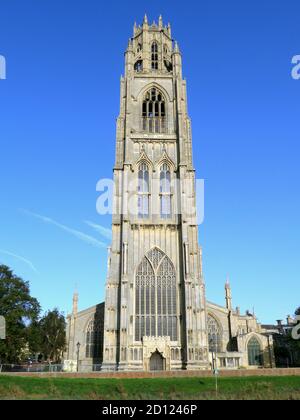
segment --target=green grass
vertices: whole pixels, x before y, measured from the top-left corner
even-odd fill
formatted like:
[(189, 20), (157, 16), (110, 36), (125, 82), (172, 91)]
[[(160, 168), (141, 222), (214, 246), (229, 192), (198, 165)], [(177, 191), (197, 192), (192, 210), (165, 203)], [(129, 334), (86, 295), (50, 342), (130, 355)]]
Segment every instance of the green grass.
[[(0, 399), (36, 399), (107, 400), (158, 400), (163, 399), (172, 400), (181, 399), (185, 400), (192, 399), (198, 400), (216, 399), (215, 384), (214, 378), (197, 378), (193, 377), (175, 378), (131, 379), (118, 379), (50, 378), (46, 378), (6, 376), (0, 376)], [(243, 400), (247, 399), (290, 400), (300, 400), (300, 377), (245, 377), (219, 378), (219, 390), (218, 399), (235, 399)]]

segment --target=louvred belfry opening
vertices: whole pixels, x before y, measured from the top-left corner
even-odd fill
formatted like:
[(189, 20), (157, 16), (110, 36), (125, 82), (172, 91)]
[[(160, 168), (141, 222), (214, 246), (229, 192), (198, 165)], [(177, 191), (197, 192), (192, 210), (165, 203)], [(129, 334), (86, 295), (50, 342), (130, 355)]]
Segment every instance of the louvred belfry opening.
[(166, 133), (166, 106), (165, 99), (162, 93), (156, 88), (153, 88), (145, 94), (142, 107), (142, 125), (143, 131), (151, 133)]

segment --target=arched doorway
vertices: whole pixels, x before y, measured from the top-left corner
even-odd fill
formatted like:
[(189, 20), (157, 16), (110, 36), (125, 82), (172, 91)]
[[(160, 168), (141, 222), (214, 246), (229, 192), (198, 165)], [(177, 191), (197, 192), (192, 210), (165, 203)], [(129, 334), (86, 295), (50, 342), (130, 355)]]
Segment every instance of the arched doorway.
[(165, 370), (165, 366), (164, 359), (161, 353), (157, 351), (154, 353), (153, 353), (150, 359), (150, 371), (161, 371)]

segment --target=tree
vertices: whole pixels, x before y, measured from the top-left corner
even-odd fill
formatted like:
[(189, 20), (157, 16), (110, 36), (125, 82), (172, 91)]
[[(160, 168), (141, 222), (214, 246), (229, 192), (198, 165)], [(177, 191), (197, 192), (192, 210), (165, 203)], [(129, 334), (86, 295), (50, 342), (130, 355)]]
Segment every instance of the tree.
[(66, 321), (64, 316), (57, 308), (52, 311), (48, 311), (41, 319), (39, 323), (40, 349), (41, 353), (45, 356), (43, 357), (50, 362), (60, 362), (62, 355), (66, 348)]
[(29, 283), (25, 281), (21, 278), (16, 276), (10, 268), (4, 265), (0, 265), (0, 315), (4, 316), (6, 321), (6, 340), (0, 340), (0, 363), (16, 363), (20, 361), (27, 347), (28, 343), (27, 329), (30, 324), (38, 319), (40, 311), (40, 306), (37, 300), (30, 295), (30, 290)]
[(40, 323), (39, 319), (35, 319), (27, 328), (27, 335), (28, 345), (29, 351), (31, 355), (36, 354), (41, 352), (41, 338)]
[(295, 312), (296, 317), (297, 316), (300, 316), (300, 307), (298, 307)]

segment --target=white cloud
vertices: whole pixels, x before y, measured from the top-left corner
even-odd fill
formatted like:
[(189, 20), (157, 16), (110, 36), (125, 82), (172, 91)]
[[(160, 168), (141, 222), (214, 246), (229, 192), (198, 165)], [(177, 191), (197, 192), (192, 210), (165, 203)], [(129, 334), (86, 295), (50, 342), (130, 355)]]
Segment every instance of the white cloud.
[(34, 272), (38, 273), (38, 271), (31, 261), (21, 256), (11, 252), (4, 250), (0, 249), (0, 253), (10, 256), (19, 260), (19, 261), (23, 262), (31, 268)]
[(111, 229), (105, 228), (104, 226), (93, 223), (94, 222), (85, 221), (86, 224), (94, 229), (102, 235), (100, 236), (102, 236), (107, 239), (110, 240), (112, 239), (112, 233)]
[(107, 248), (107, 244), (98, 240), (93, 237), (86, 234), (77, 230), (70, 228), (48, 217), (40, 215), (36, 213), (27, 210), (21, 209), (24, 213), (34, 217), (44, 222), (45, 223), (53, 225), (66, 232), (74, 236), (80, 240), (98, 248)]

